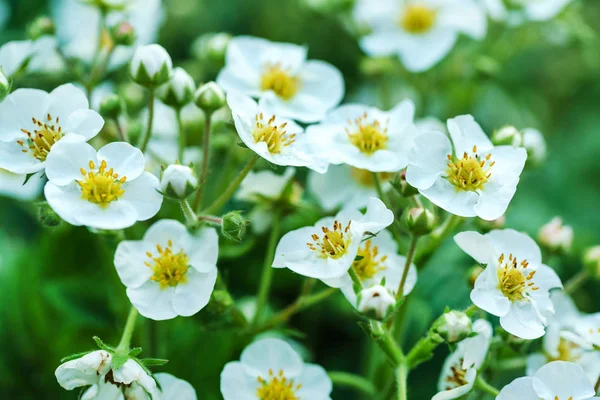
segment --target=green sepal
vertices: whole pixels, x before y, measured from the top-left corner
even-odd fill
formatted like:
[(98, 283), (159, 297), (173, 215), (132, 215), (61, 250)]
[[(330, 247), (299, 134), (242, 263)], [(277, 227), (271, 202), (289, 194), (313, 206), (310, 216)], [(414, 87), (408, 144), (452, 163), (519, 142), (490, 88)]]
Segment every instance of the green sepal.
[(131, 349), (128, 354), (130, 358), (131, 357), (136, 357), (142, 352), (142, 348), (140, 347), (134, 347), (136, 348)]
[(106, 345), (99, 337), (95, 336), (94, 335), (93, 339), (98, 347), (102, 350), (109, 351), (107, 352), (114, 353), (115, 351), (115, 349), (110, 346)]
[(243, 142), (239, 142), (236, 144), (240, 147), (244, 148), (248, 148), (248, 146)]
[(113, 370), (117, 370), (121, 368), (129, 359), (130, 358), (128, 353), (115, 352), (112, 357), (112, 361), (111, 365)]
[(156, 366), (160, 366), (164, 365), (170, 361), (166, 359), (152, 358), (145, 358), (143, 359), (139, 359), (140, 363), (147, 367)]
[(87, 351), (73, 354), (65, 357), (60, 360), (61, 363), (63, 363), (76, 359), (80, 358), (95, 351), (96, 350), (89, 350), (91, 351)]

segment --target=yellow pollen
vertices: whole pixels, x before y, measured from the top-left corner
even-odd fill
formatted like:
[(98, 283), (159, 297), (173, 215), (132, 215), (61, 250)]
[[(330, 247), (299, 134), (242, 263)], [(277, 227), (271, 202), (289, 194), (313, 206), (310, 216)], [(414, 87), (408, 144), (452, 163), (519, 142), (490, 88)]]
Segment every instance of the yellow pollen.
[(379, 257), (379, 251), (377, 246), (372, 246), (372, 240), (367, 240), (362, 248), (360, 248), (357, 255), (361, 259), (353, 261), (352, 267), (361, 281), (364, 281), (374, 277), (377, 273), (386, 269), (386, 267), (382, 264), (387, 260), (387, 256), (383, 256)]
[(322, 258), (327, 258), (338, 259), (345, 255), (352, 239), (350, 231), (351, 222), (350, 220), (345, 228), (336, 220), (333, 225), (333, 230), (331, 230), (327, 227), (322, 227), (323, 236), (322, 238), (315, 234), (311, 235), (313, 242), (308, 242), (307, 245), (310, 249), (318, 253), (318, 256)]
[(262, 113), (255, 115), (255, 127), (253, 131), (253, 136), (255, 143), (263, 142), (267, 144), (269, 153), (274, 154), (279, 154), (283, 149), (295, 142), (295, 134), (288, 134), (286, 130), (287, 122), (277, 125), (275, 116), (272, 116), (266, 123)]
[(525, 259), (519, 264), (516, 258), (511, 253), (507, 259), (503, 253), (498, 259), (499, 265), (497, 271), (499, 284), (499, 288), (505, 297), (506, 297), (512, 302), (525, 300), (530, 291), (540, 290), (535, 285), (533, 278), (536, 272), (535, 270), (528, 272), (526, 270), (529, 264)]
[(35, 128), (32, 132), (26, 129), (21, 129), (22, 132), (26, 134), (28, 138), (25, 140), (17, 140), (17, 142), (22, 148), (22, 152), (27, 153), (30, 151), (35, 158), (41, 161), (45, 161), (48, 154), (52, 146), (64, 136), (61, 126), (59, 124), (59, 117), (54, 118), (49, 114), (46, 115), (45, 122), (32, 117), (32, 121)]
[(371, 122), (367, 122), (368, 113), (366, 113), (354, 120), (348, 120), (348, 126), (345, 130), (351, 143), (359, 149), (363, 153), (367, 155), (371, 155), (379, 150), (386, 149), (388, 140), (387, 131), (388, 133), (387, 122), (385, 127), (377, 120)]
[(491, 154), (481, 158), (477, 153), (477, 147), (474, 145), (471, 156), (465, 151), (461, 159), (456, 159), (449, 155), (447, 157), (449, 161), (447, 173), (449, 182), (455, 186), (457, 190), (470, 191), (475, 191), (483, 189), (484, 185), (488, 182), (491, 176), (491, 168), (495, 165), (495, 161), (491, 161)]
[(461, 358), (456, 365), (451, 366), (451, 371), (452, 375), (447, 376), (446, 379), (447, 383), (446, 390), (451, 390), (458, 387), (463, 386), (467, 384), (466, 376), (467, 370), (462, 368), (463, 363), (463, 359)]
[(153, 274), (150, 279), (159, 283), (161, 290), (170, 287), (174, 287), (181, 283), (185, 283), (187, 280), (186, 276), (189, 266), (187, 254), (180, 250), (176, 254), (173, 249), (173, 243), (170, 239), (164, 248), (159, 244), (156, 245), (157, 255), (155, 256), (149, 252), (145, 253), (151, 261), (144, 264), (153, 270)]
[(269, 371), (269, 375), (267, 379), (258, 376), (259, 387), (257, 389), (256, 394), (259, 400), (299, 400), (295, 393), (303, 386), (299, 384), (295, 385), (293, 379), (287, 379), (284, 375), (281, 369), (276, 377), (271, 369)]
[(112, 168), (107, 171), (107, 163), (103, 160), (100, 166), (97, 170), (93, 161), (88, 162), (89, 172), (81, 167), (82, 180), (77, 180), (82, 192), (82, 198), (103, 207), (108, 206), (111, 202), (116, 200), (126, 192), (121, 186), (126, 182), (126, 176), (119, 178)]
[(435, 22), (436, 16), (436, 11), (422, 4), (409, 4), (406, 8), (401, 17), (400, 23), (403, 29), (412, 34), (424, 34), (431, 30)]
[[(363, 169), (351, 167), (351, 177), (362, 186), (374, 188), (375, 184), (373, 174), (373, 172)], [(379, 179), (383, 182), (391, 179), (394, 173), (386, 172), (379, 172), (378, 175)]]
[(582, 355), (580, 346), (572, 342), (561, 337), (559, 342), (558, 349), (559, 355), (555, 358), (551, 357), (549, 361), (556, 361), (558, 360), (570, 362), (576, 362)]
[(280, 63), (272, 64), (267, 63), (264, 67), (263, 73), (261, 77), (261, 87), (262, 91), (271, 90), (278, 96), (285, 100), (289, 100), (294, 97), (298, 90), (300, 85), (300, 80), (282, 67)]

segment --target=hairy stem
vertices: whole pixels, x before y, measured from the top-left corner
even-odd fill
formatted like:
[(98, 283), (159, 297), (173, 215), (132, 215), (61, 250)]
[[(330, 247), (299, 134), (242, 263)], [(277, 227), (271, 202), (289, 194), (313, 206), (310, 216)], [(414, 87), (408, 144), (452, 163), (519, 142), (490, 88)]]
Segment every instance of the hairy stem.
[(398, 300), (402, 298), (404, 293), (404, 289), (406, 282), (409, 270), (412, 263), (417, 245), (418, 240), (418, 236), (414, 235), (411, 242), (409, 250), (407, 255), (401, 280), (396, 295), (396, 299)]
[(134, 330), (138, 312), (136, 308), (132, 306), (129, 313), (123, 333), (117, 348), (117, 350), (124, 351), (128, 351), (130, 346), (131, 340)]
[(332, 371), (327, 373), (335, 386), (346, 387), (351, 388), (368, 396), (373, 396), (376, 394), (377, 390), (374, 384), (367, 379), (361, 376), (354, 374), (343, 372), (336, 371)]
[(152, 134), (153, 121), (154, 117), (154, 96), (155, 98), (154, 88), (150, 88), (149, 91), (148, 115), (147, 126), (146, 131), (142, 139), (141, 143), (139, 147), (142, 152), (145, 152), (146, 150)]
[(279, 237), (280, 231), (280, 219), (278, 214), (276, 213), (273, 219), (267, 247), (267, 252), (265, 256), (261, 278), (257, 298), (256, 312), (254, 316), (253, 324), (256, 325), (260, 320), (264, 308), (267, 302), (272, 281), (273, 272), (273, 268), (272, 266), (275, 254), (276, 247)]
[(203, 140), (203, 154), (201, 174), (200, 179), (200, 183), (194, 202), (194, 209), (198, 210), (201, 205), (201, 202), (203, 194), (203, 190), (206, 183), (208, 172), (209, 161), (210, 155), (210, 146), (211, 124), (212, 121), (211, 114), (205, 112), (205, 124)]

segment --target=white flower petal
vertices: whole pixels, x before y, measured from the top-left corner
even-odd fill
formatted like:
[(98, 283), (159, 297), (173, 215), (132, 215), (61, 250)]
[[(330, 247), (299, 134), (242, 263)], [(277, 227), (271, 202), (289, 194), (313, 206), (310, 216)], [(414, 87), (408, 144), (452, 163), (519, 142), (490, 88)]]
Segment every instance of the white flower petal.
[(454, 240), (460, 248), (474, 259), (481, 264), (487, 264), (494, 258), (495, 250), (489, 239), (485, 236), (477, 232), (470, 231), (468, 232), (461, 232), (454, 236)]
[(248, 376), (241, 362), (228, 362), (225, 366), (221, 374), (220, 385), (221, 390), (224, 400), (256, 400), (256, 391), (258, 382), (255, 377)]
[(167, 373), (155, 373), (153, 375), (160, 385), (162, 394), (160, 398), (162, 400), (197, 400), (196, 392), (193, 386), (185, 380), (179, 379), (172, 375)]
[(148, 250), (148, 245), (141, 241), (121, 241), (117, 247), (114, 258), (114, 263), (119, 277), (124, 285), (128, 287), (137, 288), (146, 282), (153, 274), (153, 270), (144, 263), (151, 261), (146, 254)]
[(447, 123), (448, 130), (454, 144), (455, 154), (457, 157), (461, 157), (464, 152), (471, 154), (475, 145), (477, 148), (477, 153), (479, 154), (490, 151), (494, 148), (492, 143), (480, 126), (471, 115), (462, 115), (448, 120)]
[(98, 113), (92, 110), (84, 109), (80, 109), (70, 114), (63, 129), (66, 132), (76, 133), (85, 137), (86, 139), (90, 139), (96, 136), (100, 131), (104, 125), (104, 120)]
[(475, 206), (479, 198), (477, 193), (469, 191), (458, 190), (444, 178), (438, 177), (434, 184), (429, 189), (420, 190), (420, 193), (436, 205), (453, 214), (464, 217), (472, 217), (476, 216), (475, 210)]
[(295, 393), (299, 398), (315, 400), (327, 399), (332, 390), (332, 382), (324, 368), (318, 365), (312, 364), (305, 364), (302, 370), (302, 373), (294, 379), (294, 384), (299, 384), (303, 386)]
[(25, 174), (34, 173), (40, 171), (44, 168), (45, 164), (33, 156), (32, 151), (22, 152), (23, 147), (15, 141), (5, 142), (0, 141), (0, 168), (1, 168), (16, 174)]
[(543, 336), (545, 333), (544, 325), (540, 320), (533, 305), (528, 301), (517, 301), (512, 303), (509, 312), (505, 315), (500, 317), (500, 324), (504, 330), (511, 334), (523, 339), (532, 340)]
[(577, 400), (589, 399), (595, 395), (594, 387), (587, 379), (581, 366), (573, 363), (561, 361), (555, 361), (540, 368), (535, 374), (533, 380), (533, 387), (538, 396), (549, 399), (561, 398)]
[(533, 388), (533, 378), (529, 377), (516, 378), (513, 382), (512, 382), (504, 387), (496, 398), (496, 400), (512, 400), (516, 399), (523, 400), (539, 400), (539, 397), (536, 393)]
[(60, 185), (66, 185), (76, 180), (80, 180), (83, 178), (81, 170), (89, 171), (90, 167), (90, 162), (97, 164), (97, 155), (95, 149), (90, 145), (86, 143), (83, 136), (73, 134), (69, 134), (54, 145), (46, 160), (45, 165), (46, 169), (45, 172), (48, 178), (53, 184)]
[(484, 190), (480, 195), (478, 200), (474, 207), (475, 213), (481, 218), (488, 221), (492, 221), (504, 215), (512, 198), (513, 198), (516, 191), (516, 186), (503, 186), (493, 191)]
[(442, 28), (433, 30), (423, 35), (417, 35), (403, 34), (397, 38), (397, 51), (399, 56), (408, 71), (417, 73), (428, 70), (439, 62), (450, 52), (458, 38), (458, 34), (452, 30)]
[(499, 255), (500, 253), (509, 254), (513, 254), (520, 261), (525, 259), (532, 264), (541, 264), (542, 260), (540, 248), (534, 240), (526, 234), (517, 231), (512, 229), (505, 229), (501, 230), (494, 230), (485, 235), (491, 240)]
[(191, 245), (187, 252), (188, 257), (190, 264), (196, 271), (205, 273), (210, 271), (215, 268), (218, 257), (218, 232), (213, 228), (203, 228), (196, 232), (191, 240)]
[[(72, 84), (64, 84), (54, 89), (49, 95), (51, 101), (47, 111), (53, 118), (60, 117), (61, 120), (65, 121), (74, 111), (89, 109), (88, 99), (83, 91)], [(38, 119), (43, 117), (42, 115)]]
[(406, 179), (409, 184), (419, 189), (429, 189), (436, 181), (446, 170), (448, 161), (447, 156), (452, 154), (452, 150), (451, 143), (443, 133), (437, 132), (429, 132), (418, 135), (414, 140), (415, 146), (409, 154), (409, 165), (407, 169)]
[(132, 181), (139, 177), (144, 170), (145, 164), (145, 160), (143, 154), (140, 150), (128, 143), (124, 142), (113, 142), (101, 148), (98, 152), (98, 161), (106, 161), (108, 169), (113, 169), (118, 174), (119, 178), (126, 177), (128, 181)]
[(392, 224), (394, 220), (394, 215), (380, 199), (373, 197), (368, 200), (367, 211), (364, 216), (357, 221), (363, 233), (366, 232), (376, 233)]
[(173, 298), (175, 294), (175, 287), (168, 287), (162, 290), (158, 283), (153, 281), (148, 281), (138, 288), (127, 288), (127, 295), (132, 304), (139, 312), (143, 316), (147, 318), (159, 321), (175, 318), (177, 314), (173, 307)]
[(446, 1), (443, 7), (439, 12), (438, 23), (442, 26), (461, 32), (470, 36), (475, 39), (483, 39), (487, 30), (487, 19), (483, 7), (472, 0), (452, 0)]
[(35, 128), (31, 118), (41, 119), (45, 118), (50, 104), (50, 99), (48, 93), (37, 89), (18, 89), (4, 99), (0, 104), (0, 120), (3, 122), (0, 125), (0, 140), (5, 141), (11, 141), (26, 137), (20, 129), (28, 129), (32, 134)]
[(99, 381), (99, 376), (105, 375), (110, 369), (112, 357), (109, 353), (103, 350), (98, 350), (87, 354), (79, 358), (61, 364), (55, 371), (55, 375), (59, 384), (67, 390), (71, 390), (77, 387), (92, 385)]
[(303, 365), (303, 361), (299, 355), (289, 344), (282, 340), (271, 338), (256, 341), (250, 345), (242, 352), (240, 360), (245, 372), (252, 377), (259, 377), (267, 378), (271, 370), (276, 376), (281, 370), (288, 379), (297, 377), (302, 373)]
[(121, 202), (126, 203), (136, 211), (138, 221), (144, 221), (149, 219), (156, 215), (161, 208), (163, 197), (158, 191), (159, 185), (159, 180), (153, 175), (147, 172), (143, 172), (136, 180), (126, 182), (122, 187), (125, 192), (119, 200)]
[(183, 316), (190, 316), (195, 314), (207, 305), (209, 301), (216, 282), (217, 274), (216, 265), (213, 269), (204, 274), (193, 269), (188, 269), (186, 276), (186, 282), (178, 284), (175, 289), (175, 293), (172, 300), (173, 307), (177, 314)]

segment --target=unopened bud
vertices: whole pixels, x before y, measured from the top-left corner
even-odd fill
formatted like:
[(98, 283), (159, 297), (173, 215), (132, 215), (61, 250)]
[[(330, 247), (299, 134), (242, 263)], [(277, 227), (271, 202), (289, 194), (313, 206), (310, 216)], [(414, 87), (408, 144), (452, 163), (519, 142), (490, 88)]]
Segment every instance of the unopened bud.
[(27, 28), (27, 34), (30, 40), (36, 40), (43, 36), (55, 34), (55, 25), (51, 18), (44, 16), (40, 16), (33, 21)]
[(3, 72), (1, 66), (0, 69), (0, 102), (2, 102), (10, 92), (10, 84), (8, 80), (8, 79)]
[(433, 324), (433, 328), (447, 343), (456, 343), (468, 337), (472, 331), (472, 324), (471, 320), (464, 312), (453, 310), (445, 313)]
[(194, 171), (190, 167), (176, 164), (171, 164), (162, 173), (160, 184), (161, 191), (164, 195), (173, 199), (185, 199), (197, 189), (198, 184), (198, 180)]
[(136, 83), (151, 88), (164, 84), (170, 79), (173, 66), (171, 58), (167, 51), (162, 46), (155, 44), (138, 47), (134, 54), (131, 62), (130, 71), (131, 76)]
[(223, 216), (222, 228), (221, 226), (223, 236), (231, 240), (241, 242), (246, 233), (247, 227), (249, 221), (245, 219), (240, 211), (232, 211)]
[(435, 228), (436, 222), (436, 218), (434, 214), (427, 209), (420, 207), (416, 207), (405, 212), (402, 216), (402, 221), (405, 227), (414, 235), (419, 236), (428, 234)]
[(391, 179), (391, 183), (394, 188), (401, 196), (406, 197), (410, 197), (418, 194), (418, 189), (410, 185), (406, 180), (406, 170), (402, 170), (394, 175), (395, 176)]
[(121, 98), (116, 94), (109, 94), (103, 98), (100, 104), (99, 110), (101, 115), (106, 118), (117, 118), (121, 111)]
[(568, 252), (571, 248), (574, 234), (571, 226), (563, 225), (562, 219), (559, 217), (555, 217), (548, 223), (540, 228), (538, 235), (538, 239), (539, 243), (550, 251), (561, 252)]
[(547, 147), (545, 139), (543, 134), (539, 131), (535, 129), (531, 128), (523, 129), (523, 146), (526, 150), (528, 155), (527, 161), (535, 166), (541, 164), (546, 159), (547, 151)]
[(39, 202), (38, 205), (38, 220), (40, 224), (44, 227), (48, 228), (52, 228), (58, 226), (62, 220), (46, 202)]
[(197, 59), (203, 62), (211, 62), (220, 65), (224, 65), (227, 47), (231, 39), (231, 35), (226, 33), (207, 33), (196, 39), (192, 45), (192, 53)]
[(157, 90), (157, 96), (162, 102), (170, 106), (178, 109), (189, 103), (193, 100), (196, 87), (194, 80), (184, 69), (177, 67), (172, 71), (171, 79)]
[(226, 102), (226, 98), (224, 93), (222, 89), (214, 82), (208, 82), (200, 87), (197, 91), (195, 95), (195, 104), (207, 114), (211, 114), (218, 109), (224, 106)]
[(116, 45), (131, 46), (135, 43), (136, 35), (135, 30), (132, 24), (126, 21), (123, 21), (116, 25), (111, 28), (111, 35)]
[(492, 136), (492, 141), (496, 146), (505, 145), (513, 146), (518, 147), (522, 146), (523, 142), (523, 135), (518, 129), (513, 126), (505, 126), (500, 129), (495, 131)]
[(369, 288), (363, 289), (360, 293), (360, 302), (357, 309), (371, 319), (384, 320), (394, 309), (396, 302), (394, 295), (386, 288), (380, 285), (376, 285)]
[(583, 258), (583, 262), (586, 269), (591, 276), (597, 279), (600, 279), (600, 245), (598, 245), (587, 249), (584, 253)]

